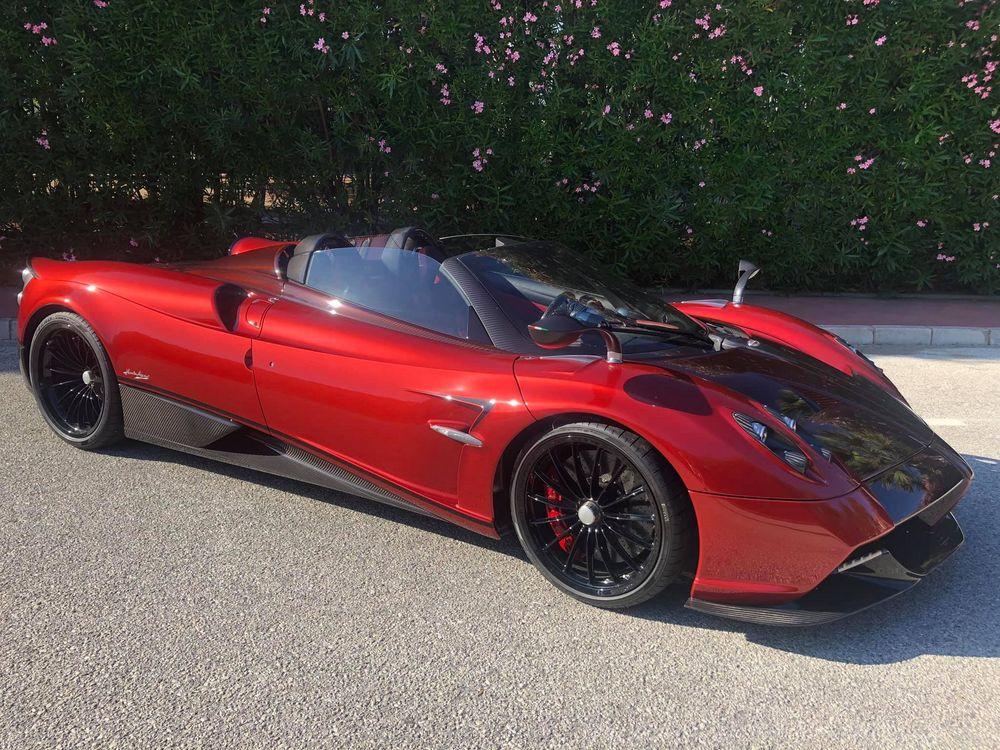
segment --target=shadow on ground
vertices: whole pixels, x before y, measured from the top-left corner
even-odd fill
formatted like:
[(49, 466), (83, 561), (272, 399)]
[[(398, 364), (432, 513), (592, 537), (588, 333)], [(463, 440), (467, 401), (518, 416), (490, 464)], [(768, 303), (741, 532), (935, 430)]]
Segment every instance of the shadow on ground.
[(131, 458), (138, 460), (179, 463), (285, 492), (405, 525), (499, 553), (506, 554), (528, 562), (516, 539), (512, 536), (497, 540), (468, 530), (452, 523), (414, 511), (410, 511), (291, 479), (231, 465), (173, 450), (130, 440), (102, 452), (108, 455)]
[[(771, 648), (836, 662), (859, 664), (880, 664), (904, 661), (925, 655), (1000, 657), (1000, 598), (994, 594), (1000, 571), (1000, 521), (991, 499), (1000, 493), (1000, 460), (966, 455), (978, 475), (970, 491), (955, 511), (968, 539), (962, 549), (913, 589), (882, 605), (839, 622), (811, 628), (776, 628), (730, 621), (685, 609), (687, 583), (678, 583), (651, 602), (619, 613), (621, 617), (636, 617), (680, 626), (744, 634), (749, 641)], [(524, 564), (530, 564), (512, 535), (496, 541), (440, 520), (287, 479), (235, 467), (149, 445), (130, 442), (109, 452), (123, 457), (181, 463), (361, 512), (516, 558)]]
[(729, 621), (682, 608), (688, 592), (677, 585), (656, 600), (629, 611), (628, 615), (685, 626), (744, 633), (749, 641), (772, 648), (831, 661), (856, 664), (883, 664), (904, 661), (925, 655), (1000, 657), (1000, 598), (996, 594), (1000, 568), (1000, 522), (993, 500), (1000, 491), (1000, 459), (965, 455), (977, 476), (967, 496), (958, 504), (955, 513), (966, 535), (966, 544), (914, 588), (881, 605), (836, 622), (811, 628), (779, 628)]

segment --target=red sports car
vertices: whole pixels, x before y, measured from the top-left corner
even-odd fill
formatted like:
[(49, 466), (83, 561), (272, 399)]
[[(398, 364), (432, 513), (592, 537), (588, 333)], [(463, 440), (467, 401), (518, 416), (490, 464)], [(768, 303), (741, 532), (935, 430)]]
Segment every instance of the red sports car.
[(22, 367), (45, 419), (60, 438), (82, 449), (99, 449), (127, 437), (417, 510), (495, 537), (513, 528), (532, 563), (560, 590), (599, 607), (627, 607), (647, 600), (687, 573), (691, 575), (689, 606), (705, 612), (764, 623), (806, 624), (830, 621), (909, 589), (963, 542), (952, 510), (969, 486), (973, 473), (964, 460), (929, 429), (875, 365), (840, 339), (801, 320), (742, 302), (743, 287), (757, 269), (744, 261), (734, 299), (671, 304), (556, 244), (503, 235), (468, 235), (437, 239), (417, 228), (377, 236), (314, 235), (297, 243), (241, 238), (217, 261), (163, 265), (35, 260), (25, 269), (19, 319)]

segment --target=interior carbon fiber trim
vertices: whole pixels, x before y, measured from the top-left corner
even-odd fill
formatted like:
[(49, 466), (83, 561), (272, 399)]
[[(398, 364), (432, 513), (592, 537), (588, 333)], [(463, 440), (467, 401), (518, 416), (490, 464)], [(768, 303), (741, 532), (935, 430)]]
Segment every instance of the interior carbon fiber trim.
[(200, 448), (211, 444), (238, 429), (239, 425), (232, 421), (131, 386), (121, 382), (120, 389), (125, 436), (130, 438), (163, 444), (173, 444)]

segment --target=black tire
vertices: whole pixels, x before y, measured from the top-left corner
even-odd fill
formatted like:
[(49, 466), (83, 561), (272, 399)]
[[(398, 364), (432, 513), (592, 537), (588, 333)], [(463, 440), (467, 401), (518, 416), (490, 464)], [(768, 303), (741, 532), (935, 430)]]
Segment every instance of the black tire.
[(33, 393), (45, 420), (56, 434), (65, 441), (83, 450), (96, 450), (110, 446), (123, 438), (123, 423), (119, 388), (115, 372), (105, 349), (90, 325), (78, 315), (68, 312), (56, 312), (43, 319), (32, 336), (28, 360), (28, 369)]
[(543, 575), (559, 589), (584, 602), (604, 608), (623, 608), (637, 605), (657, 595), (680, 575), (696, 546), (693, 512), (689, 497), (678, 476), (649, 443), (631, 432), (601, 423), (573, 423), (553, 429), (527, 445), (516, 460), (511, 483), (511, 508), (513, 525), (526, 554)]

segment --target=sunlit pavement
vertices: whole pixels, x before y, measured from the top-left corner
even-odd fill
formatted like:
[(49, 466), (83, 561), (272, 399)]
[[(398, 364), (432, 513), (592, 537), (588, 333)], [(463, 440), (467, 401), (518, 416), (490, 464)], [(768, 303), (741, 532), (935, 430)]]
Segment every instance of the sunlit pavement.
[(97, 456), (70, 449), (49, 433), (20, 380), (12, 346), (0, 346), (0, 427), (5, 457), (0, 463), (0, 747), (209, 745), (213, 746), (476, 747), (649, 747), (654, 746), (995, 747), (1000, 729), (1000, 349), (870, 351), (923, 417), (974, 465), (978, 478), (957, 511), (968, 541), (944, 566), (902, 597), (846, 621), (810, 630), (770, 629), (718, 620), (683, 609), (683, 586), (630, 613), (601, 612), (559, 595), (528, 564), (514, 542), (485, 540), (449, 525), (329, 492), (134, 443)]

